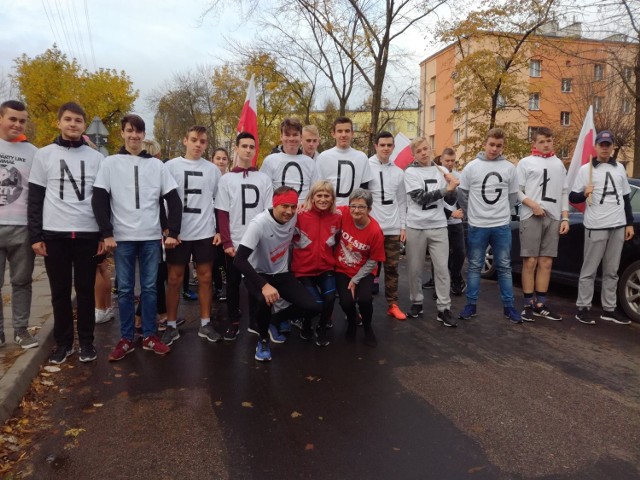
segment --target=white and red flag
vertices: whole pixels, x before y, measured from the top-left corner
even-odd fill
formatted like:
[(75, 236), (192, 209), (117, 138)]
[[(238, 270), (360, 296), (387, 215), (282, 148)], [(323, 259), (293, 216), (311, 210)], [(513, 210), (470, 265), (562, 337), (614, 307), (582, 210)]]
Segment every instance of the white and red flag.
[(245, 101), (237, 127), (237, 133), (246, 132), (251, 133), (255, 138), (256, 148), (254, 157), (252, 161), (252, 166), (257, 166), (259, 144), (258, 137), (257, 110), (257, 102), (254, 75), (252, 75), (249, 84)]
[(390, 157), (390, 161), (400, 168), (404, 170), (414, 159), (410, 146), (411, 141), (406, 135), (399, 133), (395, 136), (394, 143), (394, 149)]
[[(570, 165), (567, 173), (566, 182), (570, 192), (576, 177), (581, 166), (590, 161), (595, 152), (594, 148), (596, 136), (593, 113), (593, 106), (590, 106), (585, 116), (581, 130), (575, 147)], [(585, 205), (583, 204), (573, 206), (584, 212)]]

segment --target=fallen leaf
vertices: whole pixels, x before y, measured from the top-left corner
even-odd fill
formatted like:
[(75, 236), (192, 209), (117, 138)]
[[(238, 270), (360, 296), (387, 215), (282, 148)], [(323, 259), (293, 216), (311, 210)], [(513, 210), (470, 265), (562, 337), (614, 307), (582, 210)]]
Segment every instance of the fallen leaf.
[(319, 416), (318, 419), (322, 421), (323, 420), (325, 419), (321, 416)]
[(378, 361), (379, 365), (383, 365), (387, 364), (387, 360), (386, 359), (382, 359)]
[(47, 380), (42, 380), (39, 382), (43, 385), (48, 386), (52, 386), (55, 384), (51, 381)]
[(102, 403), (93, 403), (93, 407), (99, 408), (104, 406), (104, 404)]
[(114, 382), (110, 381), (103, 381), (103, 384), (108, 385), (110, 385)]
[(122, 376), (122, 374), (115, 374), (114, 377), (117, 378), (121, 378)]
[(54, 366), (46, 366), (43, 368), (46, 372), (55, 373), (61, 371), (60, 367)]
[(393, 450), (396, 451), (400, 451), (400, 448), (394, 447), (393, 446)]
[(242, 407), (249, 408), (253, 408), (253, 406), (252, 402), (242, 402), (241, 405)]
[(468, 470), (468, 473), (476, 473), (481, 471), (485, 469), (487, 467), (485, 466), (476, 466), (478, 467), (474, 467)]
[(293, 411), (291, 414), (291, 418), (298, 418), (302, 416), (302, 414), (296, 411)]
[(66, 436), (70, 436), (75, 438), (81, 433), (86, 431), (85, 429), (81, 428), (73, 428), (66, 430), (64, 435)]
[(214, 402), (215, 406), (221, 407), (220, 406), (222, 405), (222, 401), (216, 401)]
[(43, 377), (49, 377), (52, 375), (50, 374), (45, 372), (42, 372), (39, 374)]
[(314, 449), (314, 444), (309, 443), (305, 445), (305, 451), (315, 450)]
[(305, 376), (306, 380), (310, 381), (310, 382), (315, 380), (316, 377), (310, 375), (306, 377)]

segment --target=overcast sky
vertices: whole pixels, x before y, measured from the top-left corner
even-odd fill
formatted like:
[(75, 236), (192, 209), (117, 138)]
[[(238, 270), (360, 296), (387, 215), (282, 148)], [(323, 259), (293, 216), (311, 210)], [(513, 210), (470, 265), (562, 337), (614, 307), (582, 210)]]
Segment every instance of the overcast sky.
[[(199, 65), (218, 64), (229, 55), (224, 49), (224, 37), (238, 39), (251, 38), (252, 27), (242, 28), (239, 12), (229, 8), (223, 13), (209, 14), (201, 25), (200, 16), (208, 4), (207, 0), (168, 1), (164, 0), (36, 0), (18, 1), (0, 0), (0, 74), (4, 76), (12, 72), (13, 60), (25, 52), (30, 58), (40, 54), (55, 43), (70, 57), (74, 57), (88, 70), (93, 71), (97, 68), (113, 68), (125, 71), (141, 94), (134, 108), (151, 124), (154, 114), (147, 109), (146, 97), (178, 72), (184, 72)], [(426, 56), (429, 47), (419, 33), (415, 32), (403, 44), (410, 45), (415, 57), (415, 78), (419, 76), (418, 61)]]

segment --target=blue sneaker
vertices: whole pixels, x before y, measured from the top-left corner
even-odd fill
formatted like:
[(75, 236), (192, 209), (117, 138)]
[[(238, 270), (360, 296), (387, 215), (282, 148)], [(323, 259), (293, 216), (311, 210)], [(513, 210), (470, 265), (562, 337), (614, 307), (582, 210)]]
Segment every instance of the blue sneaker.
[(281, 334), (282, 333), (290, 333), (291, 331), (291, 325), (289, 321), (287, 320), (285, 320), (281, 322), (278, 328)]
[(509, 319), (512, 323), (517, 324), (522, 323), (522, 317), (520, 313), (513, 307), (504, 307), (504, 316)]
[(271, 361), (272, 357), (271, 356), (270, 348), (268, 340), (262, 340), (258, 341), (254, 358), (259, 361)]
[(467, 304), (459, 314), (459, 318), (464, 320), (468, 320), (472, 317), (476, 316), (476, 305), (474, 304)]
[(195, 292), (188, 290), (187, 291), (183, 291), (182, 295), (185, 300), (192, 301), (197, 301), (198, 299), (198, 294)]
[(268, 329), (269, 335), (270, 338), (273, 343), (279, 343), (277, 344), (283, 343), (286, 341), (286, 337), (278, 331), (278, 329), (275, 325), (271, 324), (270, 324)]

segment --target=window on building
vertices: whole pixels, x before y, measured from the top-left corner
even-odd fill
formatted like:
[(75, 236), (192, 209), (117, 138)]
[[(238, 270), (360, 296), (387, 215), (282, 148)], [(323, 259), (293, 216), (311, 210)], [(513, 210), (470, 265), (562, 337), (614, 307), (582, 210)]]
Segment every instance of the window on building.
[(594, 113), (601, 113), (603, 109), (603, 97), (599, 96), (595, 96), (593, 100), (593, 103)]
[(226, 135), (230, 135), (231, 133), (231, 127), (229, 125), (225, 125), (224, 130), (224, 134)]
[(562, 111), (560, 117), (560, 121), (562, 126), (570, 126), (571, 122), (571, 114), (570, 112)]
[(561, 84), (561, 92), (563, 93), (567, 93), (572, 92), (572, 79), (570, 78), (563, 78)]
[(429, 108), (429, 121), (435, 121), (436, 117), (436, 109), (435, 105)]
[(628, 114), (632, 113), (633, 105), (632, 99), (626, 96), (623, 100), (623, 112), (624, 114)]
[(506, 107), (506, 101), (504, 97), (500, 94), (497, 96), (496, 106), (498, 109), (502, 109)]
[(395, 122), (388, 122), (385, 127), (385, 130), (390, 131), (388, 132), (395, 133), (396, 131), (396, 127)]
[(359, 126), (356, 122), (352, 123), (352, 128), (353, 132), (355, 132), (359, 130)]
[(560, 146), (557, 152), (557, 156), (562, 159), (563, 158), (568, 158), (569, 154), (569, 148), (566, 146)]
[(540, 110), (540, 94), (538, 93), (531, 93), (529, 97), (529, 110)]
[(430, 135), (429, 138), (429, 143), (432, 150), (435, 150), (435, 135)]
[(623, 78), (627, 81), (631, 81), (633, 74), (633, 68), (631, 67), (624, 67), (623, 72)]
[(540, 60), (531, 60), (530, 63), (530, 77), (541, 77), (542, 69), (542, 61)]
[(600, 64), (595, 64), (594, 67), (594, 80), (599, 81), (599, 80), (603, 80), (604, 76), (604, 65)]
[(455, 129), (453, 133), (453, 141), (454, 145), (458, 145), (460, 142), (460, 129)]
[(459, 112), (461, 107), (461, 98), (459, 97), (455, 97), (454, 100), (454, 107), (453, 112)]
[(435, 92), (436, 90), (436, 77), (434, 76), (430, 78), (429, 85), (429, 89), (431, 93)]
[(528, 140), (530, 143), (533, 139), (534, 134), (536, 133), (539, 127), (528, 127)]

